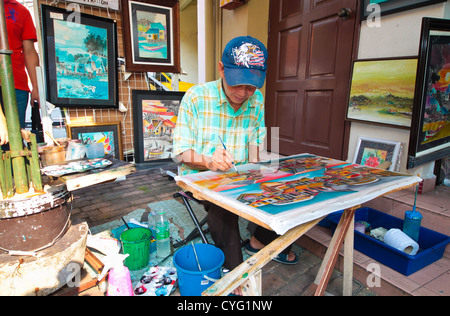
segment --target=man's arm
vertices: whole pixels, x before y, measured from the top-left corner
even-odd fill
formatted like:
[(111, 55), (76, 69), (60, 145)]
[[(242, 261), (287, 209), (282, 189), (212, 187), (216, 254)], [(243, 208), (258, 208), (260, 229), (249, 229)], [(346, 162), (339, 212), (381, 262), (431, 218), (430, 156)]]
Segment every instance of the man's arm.
[(34, 41), (30, 40), (23, 40), (23, 49), (25, 61), (25, 64), (30, 81), (32, 85), (31, 98), (31, 105), (35, 101), (39, 101), (39, 95), (37, 82), (36, 67), (39, 66), (39, 57), (35, 49)]

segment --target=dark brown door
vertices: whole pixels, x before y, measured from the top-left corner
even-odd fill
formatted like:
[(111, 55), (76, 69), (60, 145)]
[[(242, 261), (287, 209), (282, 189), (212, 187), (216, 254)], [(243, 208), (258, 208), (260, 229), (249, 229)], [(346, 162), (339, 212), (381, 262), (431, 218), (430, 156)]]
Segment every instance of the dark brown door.
[[(357, 0), (270, 0), (270, 7), (268, 47), (269, 60), (266, 89), (266, 124), (268, 128), (269, 150), (274, 150), (274, 143), (278, 140), (270, 137), (279, 135), (279, 152), (284, 155), (290, 155), (302, 153), (309, 153), (337, 159), (347, 159), (348, 133), (345, 120), (346, 114), (355, 30), (357, 26)], [(278, 127), (280, 131), (271, 133), (271, 127)]]

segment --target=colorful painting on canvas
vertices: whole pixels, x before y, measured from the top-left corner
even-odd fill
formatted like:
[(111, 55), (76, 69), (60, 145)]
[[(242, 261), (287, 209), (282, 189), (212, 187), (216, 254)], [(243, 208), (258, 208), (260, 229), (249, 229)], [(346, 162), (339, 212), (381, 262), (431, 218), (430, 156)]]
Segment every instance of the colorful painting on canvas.
[(88, 144), (99, 143), (103, 144), (104, 150), (106, 155), (110, 154), (114, 156), (116, 153), (115, 145), (114, 140), (114, 132), (112, 131), (107, 131), (103, 132), (95, 132), (79, 133), (77, 138), (81, 140), (83, 144)]
[(417, 58), (408, 58), (406, 59), (378, 60), (366, 60), (356, 61), (354, 64), (349, 102), (348, 106), (347, 117), (350, 119), (373, 122), (392, 125), (409, 127), (411, 124), (412, 111), (414, 99), (415, 82), (417, 67)]
[(147, 161), (170, 158), (173, 146), (173, 133), (177, 119), (180, 100), (144, 100), (142, 102), (143, 137), (144, 147), (144, 160)]
[(56, 67), (57, 97), (62, 98), (92, 99), (103, 100), (108, 100), (109, 96), (108, 79), (108, 58), (107, 29), (78, 23), (54, 19), (55, 54), (57, 62)]
[(235, 171), (217, 172), (208, 171), (177, 177), (177, 184), (199, 196), (214, 203), (219, 203), (229, 210), (249, 220), (264, 223), (278, 234), (283, 234), (293, 227), (325, 216), (333, 212), (356, 206), (389, 192), (413, 185), (421, 180), (417, 176), (401, 174), (393, 172), (308, 154), (302, 154), (271, 161), (236, 166), (239, 174)]
[(167, 59), (168, 54), (167, 35), (167, 20), (166, 15), (147, 11), (136, 10), (136, 15), (138, 35), (139, 49), (138, 56), (142, 58), (148, 58)]
[(261, 209), (270, 214), (277, 214), (298, 207), (334, 198), (338, 198), (355, 193), (364, 187), (389, 181), (403, 175), (396, 173), (312, 155), (306, 154), (279, 160), (278, 164), (262, 163), (239, 166), (239, 174), (232, 171), (226, 173), (208, 172), (186, 176), (194, 184), (203, 188), (219, 192), (225, 196), (247, 205)]
[(450, 51), (449, 47), (450, 41), (448, 36), (430, 36), (430, 40), (433, 44), (431, 48), (429, 64), (429, 73), (426, 84), (428, 88), (423, 116), (423, 123), (421, 137), (421, 145), (429, 144), (433, 142), (447, 139), (449, 142), (450, 134)]

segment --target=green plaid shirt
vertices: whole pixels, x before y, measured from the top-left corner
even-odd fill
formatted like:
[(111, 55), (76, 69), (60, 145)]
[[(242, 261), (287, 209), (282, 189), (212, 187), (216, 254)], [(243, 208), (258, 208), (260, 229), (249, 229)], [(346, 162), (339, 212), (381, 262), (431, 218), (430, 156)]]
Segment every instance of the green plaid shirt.
[[(188, 150), (193, 150), (199, 154), (211, 157), (217, 147), (223, 148), (218, 136), (222, 138), (228, 151), (232, 154), (237, 165), (248, 163), (249, 155), (249, 145), (262, 146), (266, 135), (266, 131), (264, 119), (264, 99), (262, 93), (258, 90), (246, 101), (236, 113), (230, 105), (222, 88), (221, 79), (194, 86), (187, 91), (181, 102), (173, 139), (174, 144), (173, 155), (178, 155)], [(200, 171), (183, 164), (179, 169), (179, 175), (185, 175)]]

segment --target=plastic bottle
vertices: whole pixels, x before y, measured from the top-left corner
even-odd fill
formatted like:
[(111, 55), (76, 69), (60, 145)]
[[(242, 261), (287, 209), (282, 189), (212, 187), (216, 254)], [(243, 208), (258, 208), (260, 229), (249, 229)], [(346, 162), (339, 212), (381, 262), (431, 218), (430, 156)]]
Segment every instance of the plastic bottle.
[(98, 279), (100, 281), (106, 274), (110, 270), (108, 278), (108, 283), (107, 296), (134, 296), (129, 269), (125, 266), (123, 262), (127, 258), (129, 254), (122, 255), (120, 254), (116, 254), (112, 255), (108, 255), (101, 260), (105, 264), (101, 274)]
[(165, 258), (170, 254), (171, 250), (170, 243), (170, 239), (169, 222), (166, 217), (164, 211), (159, 211), (157, 215), (152, 215), (151, 217), (153, 222), (152, 226), (154, 227), (156, 243), (156, 249), (157, 257), (161, 258)]
[(406, 211), (405, 214), (403, 229), (403, 232), (416, 242), (418, 242), (422, 216), (418, 211), (413, 210), (411, 211)]

